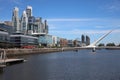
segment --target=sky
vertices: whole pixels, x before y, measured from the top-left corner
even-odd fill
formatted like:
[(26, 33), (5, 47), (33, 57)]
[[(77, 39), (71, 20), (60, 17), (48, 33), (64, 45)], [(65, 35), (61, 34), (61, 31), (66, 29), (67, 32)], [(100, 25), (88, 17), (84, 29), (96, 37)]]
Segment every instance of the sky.
[[(119, 44), (120, 42), (120, 20), (120, 0), (0, 0), (0, 21), (2, 21), (11, 20), (12, 12), (14, 7), (18, 7), (19, 9), (19, 17), (21, 17), (23, 9), (24, 11), (28, 5), (32, 6), (33, 10), (33, 16), (38, 17), (42, 17), (43, 20), (47, 19), (46, 20), (48, 21), (49, 29), (49, 34), (52, 35), (68, 39), (73, 39), (71, 40), (77, 39), (81, 39), (81, 36), (82, 34), (87, 35), (91, 38), (91, 43), (93, 42), (103, 35), (109, 32), (110, 30), (115, 29), (114, 31), (101, 41), (100, 43), (109, 43), (114, 42), (115, 44)], [(116, 29), (114, 28), (118, 28)]]

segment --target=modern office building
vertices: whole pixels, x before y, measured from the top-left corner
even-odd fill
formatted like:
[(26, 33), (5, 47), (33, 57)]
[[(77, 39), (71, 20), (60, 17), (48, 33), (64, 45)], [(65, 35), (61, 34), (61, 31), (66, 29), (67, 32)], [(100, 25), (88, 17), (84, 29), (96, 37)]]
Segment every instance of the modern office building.
[(11, 26), (9, 26), (4, 23), (0, 23), (0, 28), (5, 31), (9, 33), (10, 34), (14, 33), (13, 32), (13, 27)]
[(28, 34), (31, 35), (34, 33), (34, 28), (35, 18), (36, 17), (32, 16), (28, 18)]
[(57, 38), (58, 40), (57, 36), (52, 36), (52, 42), (53, 40), (52, 44), (53, 42), (53, 46), (57, 46), (57, 41), (58, 43)]
[(90, 40), (89, 36), (86, 36), (86, 45), (90, 45)]
[(82, 43), (85, 43), (85, 36), (83, 35), (82, 34), (81, 39)]
[(10, 40), (9, 35), (9, 33), (7, 31), (0, 28), (0, 48), (6, 48), (10, 47), (9, 40)]
[(23, 34), (27, 34), (27, 30), (28, 22), (28, 18), (26, 12), (27, 11), (23, 11), (23, 13), (21, 19), (21, 31)]
[(60, 41), (60, 46), (63, 47), (67, 47), (68, 45), (68, 40), (63, 38), (61, 38)]
[(42, 18), (38, 17), (39, 18), (35, 18), (34, 27), (33, 34), (42, 33), (42, 26), (41, 28), (42, 24)]
[(39, 35), (38, 38), (39, 45), (42, 46), (49, 47), (53, 45), (52, 35)]
[(20, 28), (19, 19), (19, 9), (16, 7), (15, 7), (12, 14), (12, 24), (14, 32), (20, 32)]
[(26, 13), (28, 18), (32, 16), (32, 7), (31, 6), (27, 6), (26, 11)]
[(4, 24), (8, 26), (12, 27), (12, 21), (4, 21)]
[(41, 18), (37, 17), (39, 18), (34, 18), (35, 20), (32, 24), (30, 23), (28, 23), (28, 27), (30, 27), (31, 24), (32, 26), (34, 27), (30, 30), (32, 30), (32, 35), (40, 34), (38, 35), (44, 34), (48, 34), (48, 29), (47, 20), (45, 20), (43, 24), (42, 19), (43, 18)]
[(13, 47), (22, 48), (26, 47), (27, 46), (31, 48), (37, 47), (38, 45), (38, 38), (36, 37), (25, 35), (24, 35), (20, 33), (17, 33), (10, 35), (10, 41), (13, 46)]
[[(0, 28), (4, 29), (5, 30), (7, 31), (5, 32), (4, 33), (5, 33), (10, 36), (8, 36), (10, 42), (9, 43), (13, 46), (11, 47), (16, 47), (20, 48), (28, 45), (34, 45), (32, 46), (38, 45), (38, 41), (39, 43), (39, 44), (48, 46), (52, 46), (53, 45), (53, 41), (55, 46), (58, 42), (56, 39), (58, 38), (53, 38), (53, 36), (51, 35), (47, 35), (48, 33), (48, 27), (47, 20), (44, 20), (44, 22), (42, 22), (42, 18), (41, 17), (37, 17), (37, 18), (32, 15), (32, 8), (31, 6), (27, 6), (26, 10), (24, 11), (23, 12), (21, 18), (19, 18), (19, 10), (16, 6), (13, 10), (12, 15), (12, 21), (6, 21), (5, 24), (0, 24)], [(3, 31), (1, 34), (0, 32), (0, 35), (3, 35)], [(59, 41), (60, 44), (60, 39)], [(10, 25), (12, 26), (9, 26)]]
[(14, 34), (15, 32), (20, 33), (31, 35), (35, 35), (33, 34), (37, 35), (35, 34), (41, 34), (39, 35), (44, 34), (48, 34), (48, 27), (47, 20), (44, 20), (44, 22), (42, 22), (42, 18), (41, 17), (37, 17), (37, 18), (33, 16), (32, 15), (32, 7), (31, 6), (27, 6), (26, 10), (25, 11), (24, 10), (21, 18), (20, 20), (18, 14), (19, 16), (19, 10), (16, 6), (14, 9), (12, 15), (12, 24), (14, 32), (13, 30)]
[(57, 47), (60, 47), (60, 39), (62, 38), (58, 37), (57, 38)]
[(72, 40), (68, 40), (68, 47), (73, 47), (74, 45), (74, 41)]
[(45, 20), (44, 23), (45, 29), (45, 33), (48, 34), (48, 27), (47, 20)]

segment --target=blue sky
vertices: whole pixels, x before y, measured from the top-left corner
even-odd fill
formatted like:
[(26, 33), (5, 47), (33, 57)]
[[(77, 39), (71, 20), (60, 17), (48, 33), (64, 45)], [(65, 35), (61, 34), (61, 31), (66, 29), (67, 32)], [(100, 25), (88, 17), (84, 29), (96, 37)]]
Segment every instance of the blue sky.
[[(0, 0), (0, 21), (9, 20), (11, 20), (12, 11), (15, 6), (17, 6), (19, 9), (19, 16), (21, 16), (22, 12), (22, 11), (26, 9), (27, 5), (29, 5), (33, 7), (33, 15), (36, 17), (42, 17), (44, 21), (45, 18), (46, 19), (48, 20), (49, 30), (49, 34), (65, 38), (70, 39), (82, 38), (81, 37), (81, 35), (84, 34), (90, 36), (92, 42), (97, 39), (101, 36), (106, 33), (110, 30), (120, 26), (120, 0)], [(114, 31), (103, 40), (100, 42), (103, 43), (113, 42), (117, 44), (120, 43), (120, 29), (118, 28), (118, 29)]]

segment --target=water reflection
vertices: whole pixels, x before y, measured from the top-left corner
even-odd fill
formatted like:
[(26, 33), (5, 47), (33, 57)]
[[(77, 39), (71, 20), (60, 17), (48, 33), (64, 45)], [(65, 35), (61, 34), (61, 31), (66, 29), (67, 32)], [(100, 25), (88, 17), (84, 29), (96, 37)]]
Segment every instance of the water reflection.
[(78, 52), (74, 51), (61, 52), (46, 54), (32, 55), (27, 56), (28, 61), (25, 63), (14, 65), (6, 67), (3, 73), (0, 73), (0, 80), (37, 80), (119, 80), (120, 78), (120, 62), (119, 64), (120, 59), (120, 55), (119, 50), (99, 50), (95, 53), (91, 52), (91, 50), (79, 50)]

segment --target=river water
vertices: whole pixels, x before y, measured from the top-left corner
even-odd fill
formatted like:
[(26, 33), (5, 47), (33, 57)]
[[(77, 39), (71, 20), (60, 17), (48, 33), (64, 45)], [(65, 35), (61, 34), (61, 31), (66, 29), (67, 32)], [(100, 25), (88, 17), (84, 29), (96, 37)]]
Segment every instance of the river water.
[(43, 54), (28, 55), (24, 57), (27, 59), (27, 62), (13, 65), (9, 66), (6, 67), (3, 72), (0, 73), (0, 80), (120, 80), (120, 50), (98, 50), (95, 52), (94, 53), (89, 50), (79, 50), (78, 52), (72, 51), (59, 52)]

